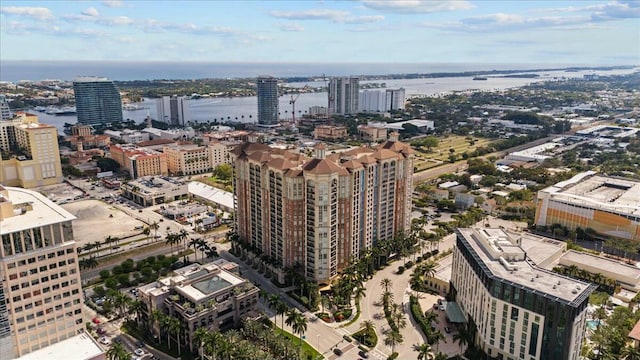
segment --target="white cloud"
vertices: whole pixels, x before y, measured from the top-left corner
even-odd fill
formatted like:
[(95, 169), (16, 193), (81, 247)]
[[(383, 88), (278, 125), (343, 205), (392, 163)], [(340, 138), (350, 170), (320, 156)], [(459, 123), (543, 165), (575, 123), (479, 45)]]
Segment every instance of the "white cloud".
[(102, 3), (105, 6), (111, 8), (119, 7), (123, 7), (124, 5), (122, 1), (120, 0), (103, 0)]
[(640, 1), (617, 1), (604, 4), (593, 4), (582, 7), (550, 8), (532, 10), (528, 15), (500, 13), (489, 14), (464, 18), (458, 21), (443, 23), (422, 23), (424, 27), (436, 28), (444, 30), (467, 32), (486, 32), (515, 31), (529, 29), (552, 29), (577, 30), (603, 28), (601, 23), (634, 18), (640, 18)]
[(468, 1), (464, 0), (395, 0), (391, 1), (387, 0), (362, 0), (362, 3), (365, 7), (384, 12), (407, 14), (447, 12), (451, 11), (468, 10), (476, 7)]
[(82, 12), (82, 16), (83, 15), (94, 17), (98, 17), (99, 15), (99, 14), (98, 10), (93, 7), (90, 7), (88, 8)]
[(281, 24), (275, 25), (281, 30), (287, 32), (303, 32), (305, 28), (301, 25), (297, 23), (283, 23), (285, 24)]
[(371, 23), (380, 21), (384, 20), (384, 16), (382, 15), (371, 15), (367, 16), (353, 16), (347, 17), (337, 22), (341, 22), (349, 24), (360, 24)]
[(384, 16), (380, 15), (374, 15), (356, 16), (346, 11), (326, 9), (310, 9), (312, 10), (294, 11), (278, 11), (276, 10), (271, 12), (272, 16), (277, 18), (293, 20), (328, 20), (335, 23), (358, 24), (370, 23), (384, 20)]
[(48, 8), (42, 7), (17, 7), (13, 6), (11, 7), (0, 7), (0, 13), (5, 14), (23, 16), (34, 18), (40, 20), (48, 20), (54, 17), (52, 13)]
[(310, 9), (312, 10), (294, 11), (278, 11), (276, 10), (271, 12), (271, 15), (277, 18), (289, 19), (294, 20), (333, 20), (340, 19), (349, 16), (349, 12), (336, 10), (324, 9)]

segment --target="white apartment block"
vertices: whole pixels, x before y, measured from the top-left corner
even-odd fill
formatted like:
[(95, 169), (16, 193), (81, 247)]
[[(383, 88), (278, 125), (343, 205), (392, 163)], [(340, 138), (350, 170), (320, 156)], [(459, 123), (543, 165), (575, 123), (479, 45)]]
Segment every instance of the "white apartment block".
[(188, 98), (183, 96), (164, 96), (158, 99), (157, 104), (157, 109), (158, 121), (168, 123), (166, 124), (177, 126), (183, 126), (191, 121), (191, 117)]
[(13, 359), (75, 336), (84, 330), (82, 311), (83, 296), (77, 259), (76, 244), (73, 237), (72, 222), (75, 217), (39, 193), (30, 190), (0, 186), (0, 231), (2, 246), (0, 246), (0, 359), (6, 360)]
[(359, 110), (363, 112), (375, 112), (382, 113), (394, 110), (401, 110), (405, 108), (406, 97), (404, 88), (400, 88), (398, 89), (374, 90), (365, 90), (359, 93)]
[[(506, 232), (496, 228), (466, 229), (457, 230), (457, 241), (453, 256), (450, 294), (466, 319), (474, 336), (474, 343), (490, 357), (505, 360), (579, 360), (585, 329), (589, 295), (596, 289), (594, 285), (554, 273), (538, 266), (536, 262), (544, 264), (548, 261), (538, 254), (547, 246), (543, 240), (534, 246), (527, 245), (527, 249), (532, 250), (530, 256), (523, 248), (524, 235)], [(558, 257), (562, 251), (554, 248), (548, 257)]]

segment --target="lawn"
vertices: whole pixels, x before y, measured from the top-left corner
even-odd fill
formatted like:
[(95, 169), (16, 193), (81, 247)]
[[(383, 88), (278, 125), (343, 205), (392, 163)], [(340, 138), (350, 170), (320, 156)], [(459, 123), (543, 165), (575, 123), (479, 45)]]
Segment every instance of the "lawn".
[[(430, 151), (425, 148), (417, 149), (416, 163), (419, 171), (423, 170), (422, 167), (426, 168), (433, 167), (433, 165), (424, 165), (419, 162), (422, 161), (438, 160), (447, 162), (451, 153), (449, 149), (454, 149), (455, 153), (459, 159), (464, 152), (472, 152), (479, 147), (488, 145), (493, 141), (489, 139), (476, 137), (471, 137), (471, 140), (467, 139), (467, 136), (451, 135), (445, 138), (438, 138), (439, 142), (438, 146), (430, 150)], [(473, 145), (469, 144), (473, 141)]]
[[(323, 359), (323, 356), (315, 349), (305, 341), (303, 339), (302, 344), (302, 349), (300, 359)], [(282, 334), (286, 337), (290, 339), (294, 344), (298, 345), (300, 340), (298, 336), (285, 331), (279, 328), (273, 328), (277, 333)]]

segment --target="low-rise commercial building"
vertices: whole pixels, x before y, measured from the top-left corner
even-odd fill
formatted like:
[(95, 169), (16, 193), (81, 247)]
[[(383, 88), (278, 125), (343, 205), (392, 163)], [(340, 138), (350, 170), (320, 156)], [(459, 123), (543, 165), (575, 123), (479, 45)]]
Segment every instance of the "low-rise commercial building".
[(337, 140), (346, 138), (348, 135), (346, 127), (342, 126), (337, 126), (321, 125), (314, 128), (314, 139), (318, 139)]
[(640, 240), (640, 182), (636, 180), (602, 176), (593, 171), (588, 171), (576, 175), (569, 180), (563, 181), (539, 191), (537, 197), (537, 204), (535, 222), (537, 226), (549, 226), (555, 224), (559, 224), (570, 229), (580, 228), (585, 229), (590, 228), (601, 234), (609, 236), (635, 240)]
[(161, 176), (149, 176), (132, 180), (122, 184), (120, 187), (123, 196), (143, 206), (150, 206), (179, 200), (188, 196), (188, 188), (185, 182), (167, 177)]
[(106, 353), (88, 333), (83, 333), (35, 351), (21, 357), (16, 360), (71, 360), (106, 360)]
[(358, 134), (360, 139), (362, 140), (374, 142), (386, 140), (388, 136), (386, 128), (373, 126), (363, 125), (358, 125)]
[[(508, 232), (499, 228), (457, 229), (457, 239), (453, 257), (451, 285), (451, 295), (469, 323), (474, 344), (492, 358), (538, 360), (579, 360), (585, 329), (589, 295), (596, 289), (595, 285), (557, 274), (538, 266), (536, 261), (543, 262), (561, 252), (557, 245), (552, 243), (550, 253), (542, 258), (528, 245), (522, 246), (526, 241), (521, 234)], [(543, 242), (533, 246), (545, 247)], [(530, 254), (537, 255), (533, 259)]]
[(139, 292), (139, 298), (142, 303), (141, 321), (146, 324), (158, 336), (165, 336), (167, 330), (160, 327), (159, 323), (153, 320), (152, 314), (156, 311), (179, 320), (183, 330), (177, 336), (177, 342), (196, 351), (199, 345), (195, 338), (196, 329), (204, 328), (210, 331), (218, 331), (238, 326), (241, 319), (255, 314), (259, 295), (259, 289), (249, 282), (231, 271), (235, 264), (224, 261), (204, 265), (194, 264), (176, 270), (172, 276), (160, 279), (156, 282), (138, 288)]

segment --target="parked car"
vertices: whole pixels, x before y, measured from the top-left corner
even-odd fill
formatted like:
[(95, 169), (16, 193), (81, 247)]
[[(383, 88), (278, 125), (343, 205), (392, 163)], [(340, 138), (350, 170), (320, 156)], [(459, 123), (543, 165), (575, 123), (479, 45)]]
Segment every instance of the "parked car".
[(143, 349), (139, 348), (134, 350), (134, 354), (138, 356), (142, 356), (145, 355), (146, 352)]
[(103, 336), (99, 338), (99, 342), (104, 345), (110, 345), (111, 341), (110, 343), (109, 339)]
[(369, 358), (369, 357), (368, 353), (362, 350), (359, 351), (359, 356), (365, 359)]
[(336, 355), (341, 356), (343, 353), (343, 351), (339, 348), (334, 348), (333, 351)]

